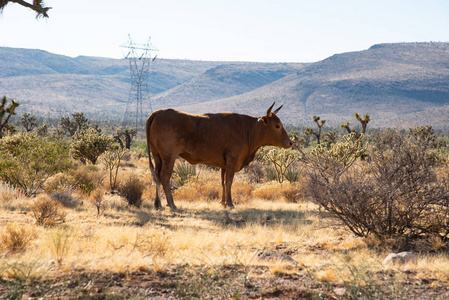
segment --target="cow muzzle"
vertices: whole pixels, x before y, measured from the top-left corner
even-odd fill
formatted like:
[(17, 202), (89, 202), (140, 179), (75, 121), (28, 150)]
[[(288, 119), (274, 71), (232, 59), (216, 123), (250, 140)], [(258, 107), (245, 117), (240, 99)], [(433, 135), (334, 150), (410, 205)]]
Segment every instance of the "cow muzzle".
[(286, 141), (284, 141), (283, 146), (285, 149), (288, 149), (292, 147), (293, 146), (293, 142), (290, 140)]

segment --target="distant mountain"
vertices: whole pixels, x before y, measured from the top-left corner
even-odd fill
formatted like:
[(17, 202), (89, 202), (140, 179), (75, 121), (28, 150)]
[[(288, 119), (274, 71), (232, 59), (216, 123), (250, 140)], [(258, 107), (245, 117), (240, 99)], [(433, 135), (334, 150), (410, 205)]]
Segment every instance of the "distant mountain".
[[(362, 114), (369, 113), (372, 120), (369, 126), (380, 127), (410, 126), (432, 124), (435, 128), (449, 129), (449, 43), (400, 43), (375, 45), (364, 51), (337, 54), (319, 62), (308, 64), (285, 63), (209, 62), (181, 60), (156, 60), (150, 69), (150, 88), (152, 109), (171, 107), (194, 113), (230, 111), (252, 114), (258, 116), (263, 114), (273, 101), (285, 105), (279, 114), (284, 123), (313, 126), (312, 115), (318, 115), (327, 121), (326, 126), (335, 126), (348, 121), (355, 125), (354, 112)], [(128, 60), (90, 57), (78, 57), (74, 58), (53, 54), (40, 50), (0, 48), (0, 93), (21, 102), (21, 110), (37, 114), (58, 116), (70, 112), (81, 111), (99, 118), (121, 118), (125, 109), (130, 87)]]
[(202, 74), (183, 84), (157, 95), (152, 98), (155, 107), (162, 108), (173, 107), (206, 102), (243, 94), (268, 84), (295, 72), (304, 66), (301, 64), (270, 64), (249, 63), (245, 64), (236, 64), (222, 65), (208, 70)]
[[(23, 111), (50, 116), (59, 116), (69, 112), (82, 111), (100, 117), (122, 117), (129, 97), (130, 83), (129, 61), (124, 59), (114, 59), (82, 56), (74, 58), (33, 49), (0, 48), (0, 95), (6, 95), (19, 101)], [(190, 103), (196, 103), (240, 94), (276, 80), (301, 68), (302, 64), (273, 64), (234, 62), (216, 62), (158, 59), (150, 66), (149, 90), (152, 96), (153, 108), (174, 106)]]
[(179, 108), (191, 112), (216, 111), (237, 111), (261, 114), (268, 105), (275, 101), (284, 104), (285, 110), (280, 112), (282, 119), (289, 123), (313, 125), (311, 116), (318, 115), (327, 120), (329, 125), (337, 125), (345, 121), (357, 122), (353, 116), (354, 111), (362, 114), (369, 113), (372, 118), (371, 126), (382, 127), (394, 127), (403, 123), (419, 125), (431, 124), (438, 128), (449, 129), (449, 47), (449, 43), (402, 43), (376, 45), (364, 51), (339, 54), (305, 67), (295, 73), (247, 93), (216, 101), (181, 107)]

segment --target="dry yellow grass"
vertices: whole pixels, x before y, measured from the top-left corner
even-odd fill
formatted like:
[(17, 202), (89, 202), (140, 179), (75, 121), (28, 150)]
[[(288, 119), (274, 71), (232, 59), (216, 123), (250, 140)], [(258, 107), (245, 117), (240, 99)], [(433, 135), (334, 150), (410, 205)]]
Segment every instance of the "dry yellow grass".
[[(151, 270), (161, 273), (168, 265), (183, 265), (213, 267), (227, 265), (238, 265), (248, 269), (248, 276), (260, 276), (251, 272), (251, 266), (267, 266), (272, 274), (296, 274), (299, 267), (306, 268), (310, 274), (320, 281), (337, 283), (354, 282), (360, 285), (367, 283), (369, 273), (383, 270), (381, 263), (387, 252), (372, 249), (367, 245), (375, 245), (377, 241), (355, 237), (344, 229), (330, 226), (331, 222), (320, 214), (317, 206), (309, 202), (289, 203), (282, 197), (282, 188), (295, 189), (290, 183), (279, 184), (275, 183), (252, 184), (239, 176), (233, 186), (236, 209), (229, 211), (223, 209), (218, 201), (221, 191), (219, 173), (204, 170), (196, 178), (177, 190), (174, 197), (179, 211), (154, 211), (151, 206), (154, 187), (147, 172), (139, 169), (137, 174), (147, 185), (144, 195), (144, 204), (141, 208), (129, 207), (123, 199), (116, 195), (104, 195), (104, 211), (98, 216), (96, 206), (84, 198), (84, 205), (75, 209), (69, 209), (64, 224), (52, 227), (35, 226), (30, 210), (33, 201), (22, 196), (0, 202), (0, 225), (3, 233), (7, 226), (24, 226), (34, 233), (20, 253), (0, 253), (0, 264), (7, 267), (0, 268), (0, 276), (8, 278), (14, 275), (15, 266), (21, 265), (32, 269), (32, 274), (37, 277), (52, 273), (66, 273), (76, 269), (91, 271), (112, 271), (127, 274), (134, 272)], [(420, 256), (417, 264), (398, 267), (398, 271), (413, 269), (419, 278), (432, 278), (444, 282), (449, 282), (449, 258), (442, 253), (429, 256)], [(261, 261), (256, 259), (257, 250), (287, 250), (298, 263), (297, 267), (281, 261)]]

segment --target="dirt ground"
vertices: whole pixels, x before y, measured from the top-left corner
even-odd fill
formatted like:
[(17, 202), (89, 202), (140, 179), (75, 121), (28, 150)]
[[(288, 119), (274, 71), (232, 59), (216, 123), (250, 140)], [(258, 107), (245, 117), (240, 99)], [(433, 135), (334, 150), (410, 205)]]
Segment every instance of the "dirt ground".
[(318, 281), (308, 274), (308, 270), (300, 267), (291, 274), (282, 273), (273, 274), (264, 266), (243, 267), (239, 266), (225, 266), (215, 269), (173, 265), (166, 268), (163, 272), (141, 271), (130, 273), (96, 272), (86, 272), (82, 270), (76, 270), (64, 275), (50, 272), (40, 279), (30, 278), (25, 282), (13, 279), (3, 280), (0, 285), (0, 294), (3, 299), (154, 299), (311, 299), (449, 299), (449, 286), (425, 280), (418, 280), (413, 272), (405, 272), (401, 278), (400, 282), (396, 282), (397, 272), (391, 270), (375, 274), (372, 282), (363, 286), (340, 285)]

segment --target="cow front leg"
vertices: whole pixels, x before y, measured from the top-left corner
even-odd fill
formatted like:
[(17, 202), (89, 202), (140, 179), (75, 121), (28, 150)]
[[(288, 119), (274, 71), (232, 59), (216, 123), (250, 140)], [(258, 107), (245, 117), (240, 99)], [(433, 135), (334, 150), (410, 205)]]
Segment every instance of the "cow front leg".
[(161, 182), (167, 199), (167, 203), (169, 207), (173, 210), (177, 209), (174, 203), (173, 198), (171, 191), (170, 185), (170, 181), (175, 161), (176, 158), (164, 158), (162, 162), (162, 166), (161, 170), (160, 175)]
[(235, 172), (235, 169), (233, 168), (226, 168), (225, 181), (225, 198), (226, 202), (225, 207), (234, 208), (234, 206), (232, 200), (231, 189)]
[(222, 198), (221, 203), (225, 208), (226, 206), (226, 193), (225, 178), (226, 170), (227, 169), (223, 168), (221, 170), (221, 176), (222, 194)]

